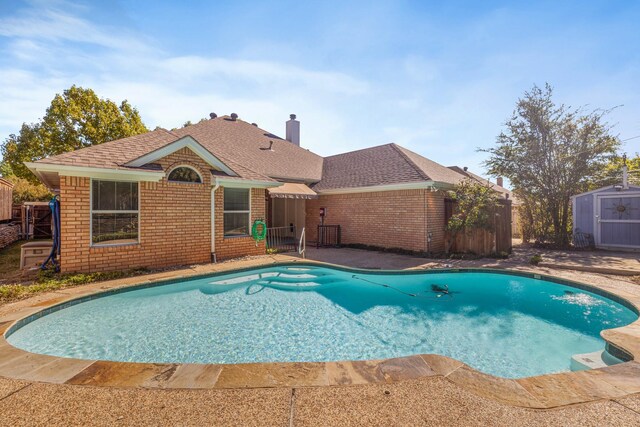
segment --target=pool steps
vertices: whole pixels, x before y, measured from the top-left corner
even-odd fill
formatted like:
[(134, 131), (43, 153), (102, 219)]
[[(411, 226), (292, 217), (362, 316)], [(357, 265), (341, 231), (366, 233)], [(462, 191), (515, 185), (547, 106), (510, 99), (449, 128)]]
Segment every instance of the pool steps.
[[(314, 288), (333, 284), (346, 283), (343, 278), (338, 277), (329, 272), (320, 272), (308, 273), (309, 269), (301, 268), (282, 268), (275, 271), (259, 274), (254, 274), (218, 281), (209, 282), (209, 285), (220, 286), (232, 286), (236, 285), (249, 286), (254, 285), (265, 286), (284, 290), (293, 289)], [(216, 294), (215, 290), (211, 289), (209, 293)]]
[(605, 367), (623, 363), (623, 361), (613, 356), (605, 350), (589, 353), (572, 355), (570, 367), (571, 371), (578, 371), (590, 369), (604, 368)]

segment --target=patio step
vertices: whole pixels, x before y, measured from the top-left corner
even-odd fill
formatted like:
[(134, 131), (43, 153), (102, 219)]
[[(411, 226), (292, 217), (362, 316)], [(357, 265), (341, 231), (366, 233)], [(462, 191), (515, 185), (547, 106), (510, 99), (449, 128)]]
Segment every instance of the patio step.
[(577, 354), (572, 356), (570, 365), (571, 371), (577, 371), (601, 368), (624, 362), (604, 350), (594, 352), (583, 354)]
[(340, 282), (343, 282), (343, 279), (336, 277), (319, 277), (317, 278), (312, 278), (293, 280), (294, 279), (287, 280), (283, 280), (280, 278), (269, 279), (269, 280), (258, 281), (257, 284), (262, 285), (270, 286), (287, 288), (296, 287), (314, 287), (328, 285)]
[(284, 276), (276, 276), (263, 279), (270, 282), (293, 283), (318, 282), (322, 282), (329, 281), (336, 278), (335, 276), (329, 275), (296, 275)]

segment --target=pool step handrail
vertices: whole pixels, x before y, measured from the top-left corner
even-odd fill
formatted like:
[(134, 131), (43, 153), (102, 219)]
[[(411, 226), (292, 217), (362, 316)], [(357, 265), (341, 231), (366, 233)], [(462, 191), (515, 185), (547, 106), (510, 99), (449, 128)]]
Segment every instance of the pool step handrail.
[(301, 255), (303, 259), (306, 258), (305, 252), (306, 250), (306, 229), (307, 228), (303, 227), (298, 247), (298, 253)]

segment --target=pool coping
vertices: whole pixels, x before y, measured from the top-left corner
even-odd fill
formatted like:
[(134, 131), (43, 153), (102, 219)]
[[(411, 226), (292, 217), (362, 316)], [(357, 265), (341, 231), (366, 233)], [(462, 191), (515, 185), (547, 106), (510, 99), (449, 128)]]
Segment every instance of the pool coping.
[(58, 297), (38, 302), (8, 316), (0, 317), (0, 376), (22, 380), (63, 384), (122, 387), (207, 389), (340, 386), (388, 383), (440, 376), (478, 395), (516, 406), (532, 408), (549, 408), (604, 399), (613, 399), (640, 392), (640, 319), (626, 326), (601, 331), (609, 352), (630, 361), (609, 367), (577, 372), (567, 372), (515, 379), (502, 378), (483, 373), (457, 360), (435, 354), (424, 354), (388, 359), (360, 361), (205, 364), (141, 363), (74, 359), (31, 353), (12, 346), (5, 340), (9, 334), (26, 323), (51, 312), (88, 300), (120, 292), (173, 283), (187, 279), (209, 277), (278, 265), (321, 265), (345, 271), (400, 275), (457, 272), (485, 272), (516, 275), (551, 281), (589, 291), (613, 299), (638, 313), (640, 309), (640, 289), (621, 285), (587, 284), (543, 274), (510, 269), (464, 268), (389, 270), (357, 269), (328, 263), (284, 257), (271, 257), (265, 262), (233, 263), (218, 265), (214, 271), (192, 270), (185, 275), (184, 270), (105, 282), (57, 292)]

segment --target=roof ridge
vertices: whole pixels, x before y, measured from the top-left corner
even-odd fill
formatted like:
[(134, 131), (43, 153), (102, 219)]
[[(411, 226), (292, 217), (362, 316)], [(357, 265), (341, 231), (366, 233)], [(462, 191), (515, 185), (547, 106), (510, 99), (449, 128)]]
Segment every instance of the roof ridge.
[(464, 169), (456, 165), (452, 165), (454, 166), (447, 166), (447, 168), (465, 177), (465, 178), (469, 178), (471, 177), (469, 172), (464, 170)]
[(179, 136), (172, 131), (164, 128), (163, 127), (159, 127), (156, 129), (153, 130), (162, 130), (171, 135), (177, 138), (180, 138), (180, 136)]
[[(402, 147), (395, 143), (390, 143), (391, 147), (395, 149), (403, 158), (406, 161), (425, 179), (427, 180), (431, 180), (431, 178), (412, 160), (409, 157), (404, 151), (404, 150), (411, 151), (407, 149), (403, 147)], [(416, 154), (418, 153), (413, 153)]]

